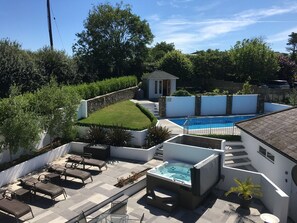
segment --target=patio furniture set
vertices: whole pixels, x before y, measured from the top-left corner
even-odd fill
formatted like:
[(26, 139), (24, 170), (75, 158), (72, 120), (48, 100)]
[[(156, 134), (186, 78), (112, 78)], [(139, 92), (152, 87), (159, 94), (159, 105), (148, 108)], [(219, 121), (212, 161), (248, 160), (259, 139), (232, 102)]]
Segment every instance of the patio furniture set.
[[(31, 208), (28, 204), (21, 202), (25, 197), (29, 197), (31, 202), (32, 196), (38, 193), (48, 196), (53, 200), (63, 194), (65, 200), (67, 196), (65, 189), (60, 186), (55, 184), (62, 179), (67, 180), (67, 177), (70, 177), (80, 179), (84, 185), (86, 180), (89, 179), (93, 182), (92, 176), (90, 172), (85, 171), (86, 165), (95, 167), (99, 167), (100, 172), (102, 167), (107, 168), (106, 162), (101, 160), (94, 159), (76, 155), (72, 155), (66, 159), (65, 166), (56, 164), (50, 165), (47, 169), (49, 173), (40, 175), (36, 178), (30, 176), (19, 180), (21, 188), (14, 191), (4, 190), (0, 195), (0, 211), (14, 216), (18, 223), (20, 218), (30, 212), (33, 218), (35, 218)], [(82, 169), (80, 167), (81, 165)]]

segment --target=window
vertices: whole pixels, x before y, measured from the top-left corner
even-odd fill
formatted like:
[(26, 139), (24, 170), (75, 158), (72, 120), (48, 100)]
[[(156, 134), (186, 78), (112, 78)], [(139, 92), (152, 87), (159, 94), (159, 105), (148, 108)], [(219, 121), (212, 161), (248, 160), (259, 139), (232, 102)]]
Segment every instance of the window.
[(162, 94), (162, 81), (159, 81), (159, 94)]
[(274, 154), (273, 156), (270, 152), (267, 152), (267, 158), (270, 160), (274, 162), (275, 156), (274, 158)]
[(274, 163), (275, 159), (275, 157), (272, 153), (268, 152), (267, 151), (266, 149), (260, 146), (259, 145), (259, 149), (258, 152), (265, 157), (265, 158)]
[(158, 81), (155, 81), (155, 94), (159, 93), (158, 92)]
[(264, 156), (266, 156), (266, 149), (264, 149), (264, 148), (260, 146), (259, 149), (259, 153)]

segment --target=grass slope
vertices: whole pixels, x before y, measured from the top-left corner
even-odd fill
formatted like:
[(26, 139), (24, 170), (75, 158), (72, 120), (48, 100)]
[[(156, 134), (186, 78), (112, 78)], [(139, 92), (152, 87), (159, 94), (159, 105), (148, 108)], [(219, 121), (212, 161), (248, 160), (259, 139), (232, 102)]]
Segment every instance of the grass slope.
[(124, 101), (109, 106), (90, 114), (88, 118), (80, 120), (79, 123), (86, 124), (94, 124), (108, 126), (116, 125), (124, 127), (124, 128), (141, 130), (147, 128), (151, 123), (148, 117), (143, 113), (140, 110), (133, 102), (128, 101)]

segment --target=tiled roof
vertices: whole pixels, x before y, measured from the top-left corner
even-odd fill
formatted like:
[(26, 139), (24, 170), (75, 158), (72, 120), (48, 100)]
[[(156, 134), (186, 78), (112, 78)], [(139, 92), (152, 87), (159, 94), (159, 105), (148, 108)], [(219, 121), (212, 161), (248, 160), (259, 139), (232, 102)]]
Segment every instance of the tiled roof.
[(278, 152), (289, 158), (295, 162), (297, 162), (297, 107), (292, 108), (288, 109), (261, 116), (245, 121), (240, 122), (235, 125), (240, 128), (240, 129), (249, 134)]
[(164, 71), (157, 70), (151, 73), (147, 74), (146, 73), (143, 77), (143, 78), (148, 79), (171, 79), (171, 80), (175, 79), (179, 79), (179, 78), (175, 76)]

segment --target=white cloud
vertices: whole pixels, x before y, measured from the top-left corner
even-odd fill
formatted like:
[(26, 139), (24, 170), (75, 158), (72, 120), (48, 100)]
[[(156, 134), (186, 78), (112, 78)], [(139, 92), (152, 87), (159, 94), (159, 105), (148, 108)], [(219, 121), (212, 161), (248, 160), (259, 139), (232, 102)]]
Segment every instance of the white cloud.
[(198, 12), (204, 12), (214, 8), (218, 6), (219, 4), (220, 6), (220, 2), (213, 2), (207, 5), (203, 5), (195, 7), (195, 11)]
[(160, 16), (158, 14), (155, 14), (151, 15), (148, 17), (147, 18), (148, 21), (154, 21), (152, 22), (160, 21)]
[[(265, 21), (265, 19), (273, 16), (297, 12), (297, 4), (288, 6), (281, 7), (273, 7), (265, 9), (249, 10), (243, 11), (232, 16), (228, 18), (221, 18), (210, 20), (204, 20), (193, 18), (189, 19), (187, 18), (174, 18), (163, 20), (159, 20), (154, 26), (155, 30), (154, 31), (156, 38), (157, 36), (156, 42), (164, 41), (171, 42), (175, 44), (176, 48), (185, 50), (194, 45), (194, 49), (197, 44), (214, 39), (221, 36), (235, 31), (242, 30), (251, 25), (262, 22), (282, 22), (277, 20), (273, 21)], [(284, 34), (280, 34), (271, 37), (271, 42), (281, 38), (284, 39)], [(286, 32), (286, 37), (289, 33), (291, 32)]]
[(270, 36), (267, 38), (267, 42), (273, 43), (277, 42), (286, 41), (290, 38), (287, 36), (293, 32), (296, 32), (297, 30), (297, 26), (296, 26), (294, 27), (293, 27), (284, 31), (280, 32)]

